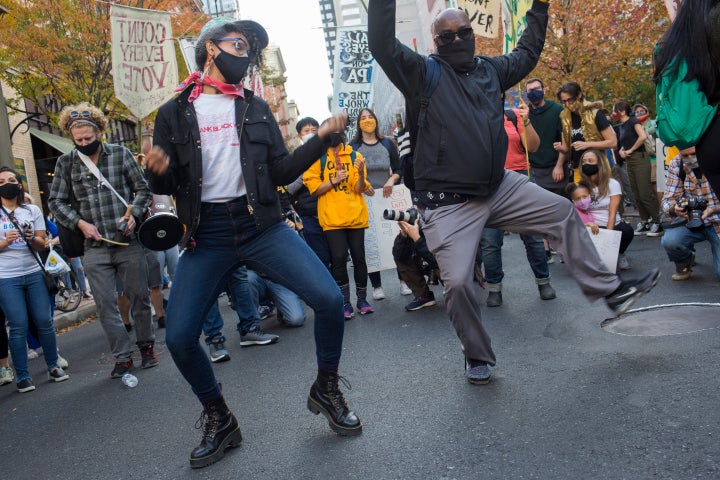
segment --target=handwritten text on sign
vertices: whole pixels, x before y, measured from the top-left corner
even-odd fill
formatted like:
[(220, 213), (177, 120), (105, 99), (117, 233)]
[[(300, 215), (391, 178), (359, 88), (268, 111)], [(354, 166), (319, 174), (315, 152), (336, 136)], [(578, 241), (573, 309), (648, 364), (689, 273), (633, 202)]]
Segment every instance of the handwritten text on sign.
[(172, 96), (178, 82), (176, 62), (169, 13), (111, 5), (112, 55), (115, 94), (130, 110), (137, 118), (144, 118)]
[(467, 13), (475, 34), (488, 38), (497, 38), (499, 31), (501, 8), (500, 0), (458, 0), (458, 7)]

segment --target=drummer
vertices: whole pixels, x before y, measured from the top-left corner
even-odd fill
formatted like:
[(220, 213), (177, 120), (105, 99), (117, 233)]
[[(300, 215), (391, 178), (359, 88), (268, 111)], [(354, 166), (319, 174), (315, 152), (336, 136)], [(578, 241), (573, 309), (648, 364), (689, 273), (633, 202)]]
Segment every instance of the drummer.
[(147, 268), (144, 252), (136, 237), (136, 225), (150, 204), (151, 196), (147, 181), (132, 153), (124, 146), (102, 142), (101, 138), (108, 126), (108, 120), (101, 110), (87, 102), (65, 107), (59, 114), (59, 126), (74, 142), (76, 148), (58, 159), (49, 196), (49, 207), (58, 222), (72, 230), (78, 229), (85, 238), (84, 264), (87, 276), (92, 286), (99, 318), (115, 358), (115, 365), (109, 376), (119, 378), (134, 368), (132, 356), (133, 347), (131, 339), (120, 318), (115, 291), (115, 275), (119, 275), (131, 304), (135, 325), (136, 340), (141, 354), (143, 368), (155, 367), (158, 363), (154, 348), (154, 335), (147, 282)]

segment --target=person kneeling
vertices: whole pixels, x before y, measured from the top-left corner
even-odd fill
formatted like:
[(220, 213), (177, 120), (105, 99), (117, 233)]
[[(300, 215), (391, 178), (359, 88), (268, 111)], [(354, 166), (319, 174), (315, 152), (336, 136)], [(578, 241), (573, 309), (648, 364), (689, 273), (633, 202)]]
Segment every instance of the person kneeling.
[(713, 269), (720, 279), (720, 203), (717, 196), (699, 167), (694, 146), (680, 152), (669, 164), (665, 191), (662, 201), (663, 210), (671, 217), (676, 217), (668, 226), (661, 242), (669, 258), (676, 266), (676, 270), (671, 279), (678, 281), (690, 279), (695, 258), (695, 243), (706, 240), (710, 242), (713, 259)]
[(396, 266), (401, 278), (412, 291), (414, 299), (404, 307), (409, 312), (436, 305), (436, 301), (433, 293), (429, 288), (424, 273), (423, 262), (428, 263), (430, 271), (438, 268), (434, 257), (428, 249), (417, 219), (412, 223), (401, 221), (397, 222), (401, 231), (395, 240), (392, 253)]

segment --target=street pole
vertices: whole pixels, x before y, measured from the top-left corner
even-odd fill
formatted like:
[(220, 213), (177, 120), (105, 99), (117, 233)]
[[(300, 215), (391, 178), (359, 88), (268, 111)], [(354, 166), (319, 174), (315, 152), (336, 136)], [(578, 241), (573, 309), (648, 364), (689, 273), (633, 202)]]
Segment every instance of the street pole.
[(14, 168), (14, 162), (12, 153), (10, 131), (9, 120), (4, 96), (2, 90), (2, 85), (0, 82), (0, 166), (5, 166)]

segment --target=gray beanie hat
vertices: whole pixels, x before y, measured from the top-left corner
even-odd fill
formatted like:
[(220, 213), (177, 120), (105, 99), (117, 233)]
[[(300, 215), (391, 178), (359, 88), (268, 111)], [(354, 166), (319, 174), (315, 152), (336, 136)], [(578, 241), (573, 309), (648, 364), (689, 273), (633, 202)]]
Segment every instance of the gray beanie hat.
[(256, 65), (260, 63), (262, 50), (267, 47), (269, 39), (266, 31), (259, 23), (249, 20), (236, 20), (226, 17), (218, 17), (208, 21), (202, 29), (195, 45), (195, 52), (196, 70), (202, 70), (207, 59), (207, 50), (206, 45), (207, 41), (225, 37), (232, 32), (238, 32), (244, 34), (250, 43), (251, 53), (251, 62)]

